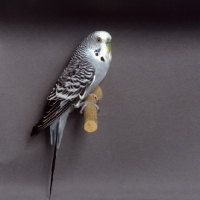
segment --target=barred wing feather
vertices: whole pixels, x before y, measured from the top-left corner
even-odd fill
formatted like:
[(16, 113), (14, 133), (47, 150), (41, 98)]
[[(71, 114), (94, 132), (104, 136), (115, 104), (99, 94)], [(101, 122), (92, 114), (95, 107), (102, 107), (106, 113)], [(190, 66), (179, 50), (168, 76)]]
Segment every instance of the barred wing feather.
[(56, 85), (55, 86), (47, 99), (48, 101), (44, 116), (41, 119), (38, 124), (36, 124), (33, 128), (31, 135), (33, 135), (37, 134), (46, 128), (50, 125), (67, 110), (71, 106), (80, 100), (83, 95), (85, 91), (91, 84), (94, 78), (94, 76), (95, 72), (93, 67), (87, 62), (81, 62), (76, 65), (71, 65), (66, 68), (63, 73), (58, 80)]

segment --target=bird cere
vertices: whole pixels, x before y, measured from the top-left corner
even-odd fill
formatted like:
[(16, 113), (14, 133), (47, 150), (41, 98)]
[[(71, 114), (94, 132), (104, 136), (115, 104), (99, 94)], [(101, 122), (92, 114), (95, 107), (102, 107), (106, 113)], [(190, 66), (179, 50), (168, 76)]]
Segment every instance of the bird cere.
[[(80, 113), (89, 113), (85, 107), (92, 106), (97, 110), (99, 109), (97, 103), (102, 97), (102, 93), (101, 88), (96, 88), (106, 75), (109, 68), (112, 57), (111, 50), (111, 41), (112, 37), (108, 32), (104, 31), (97, 31), (88, 35), (80, 44), (76, 49), (68, 64), (63, 73), (62, 73), (47, 99), (47, 105), (44, 116), (40, 120), (33, 128), (32, 131), (31, 136), (36, 135), (48, 127), (50, 127), (50, 141), (51, 145), (54, 145), (54, 155), (52, 165), (51, 181), (50, 190), (50, 197), (51, 195), (52, 187), (55, 164), (57, 154), (57, 150), (59, 149), (65, 126), (68, 116), (73, 110), (77, 108), (81, 108)], [(85, 122), (84, 127), (86, 131), (87, 129), (85, 126), (86, 122), (89, 122), (84, 115), (84, 120)], [(94, 118), (94, 110), (90, 116), (90, 118)], [(89, 128), (88, 132), (92, 132), (94, 130)]]

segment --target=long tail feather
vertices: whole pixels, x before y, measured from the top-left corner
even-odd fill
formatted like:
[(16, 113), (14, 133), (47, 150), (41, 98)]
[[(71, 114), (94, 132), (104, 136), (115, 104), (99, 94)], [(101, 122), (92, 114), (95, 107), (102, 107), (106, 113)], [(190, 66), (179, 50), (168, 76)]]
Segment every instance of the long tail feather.
[(51, 176), (50, 191), (50, 195), (49, 200), (51, 197), (52, 188), (53, 182), (54, 173), (55, 169), (56, 159), (57, 149), (55, 144), (54, 151), (53, 158), (51, 170)]
[(50, 189), (50, 195), (49, 200), (51, 198), (52, 188), (54, 175), (55, 167), (56, 160), (57, 154), (57, 148), (55, 144), (54, 148), (54, 152), (52, 164), (51, 172), (51, 176)]
[(50, 141), (53, 146), (54, 144), (54, 153), (52, 163), (51, 174), (50, 191), (50, 199), (51, 197), (53, 182), (55, 168), (57, 153), (58, 149), (59, 149), (63, 134), (66, 122), (69, 114), (72, 110), (74, 108), (70, 108), (58, 118), (50, 127)]

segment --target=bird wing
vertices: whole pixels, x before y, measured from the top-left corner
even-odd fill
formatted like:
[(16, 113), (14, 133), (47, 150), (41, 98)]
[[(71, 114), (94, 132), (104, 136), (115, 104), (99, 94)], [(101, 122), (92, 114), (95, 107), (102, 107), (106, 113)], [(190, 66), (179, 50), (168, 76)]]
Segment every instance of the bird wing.
[(86, 89), (90, 86), (93, 81), (95, 73), (95, 70), (88, 61), (82, 61), (75, 64), (68, 66), (58, 80), (55, 86), (47, 99), (48, 101), (44, 116), (42, 117), (38, 123), (33, 127), (32, 131), (31, 136), (37, 134), (46, 128), (50, 125), (59, 117), (72, 105), (76, 103), (83, 96)]

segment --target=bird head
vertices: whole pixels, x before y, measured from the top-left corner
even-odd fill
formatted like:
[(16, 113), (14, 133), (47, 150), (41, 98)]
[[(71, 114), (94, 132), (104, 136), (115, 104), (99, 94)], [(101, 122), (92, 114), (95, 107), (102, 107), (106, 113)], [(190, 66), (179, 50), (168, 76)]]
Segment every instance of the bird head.
[(106, 60), (110, 62), (112, 58), (111, 49), (111, 42), (112, 38), (110, 34), (108, 32), (104, 31), (95, 31), (86, 38), (87, 42), (87, 47), (94, 57), (96, 57), (97, 60), (99, 56), (101, 58), (103, 55), (103, 59), (106, 58)]
[(95, 46), (100, 47), (104, 47), (102, 48), (106, 47), (109, 53), (111, 50), (111, 42), (112, 38), (110, 34), (108, 32), (104, 31), (97, 31), (93, 33), (93, 38), (95, 39), (93, 39)]

